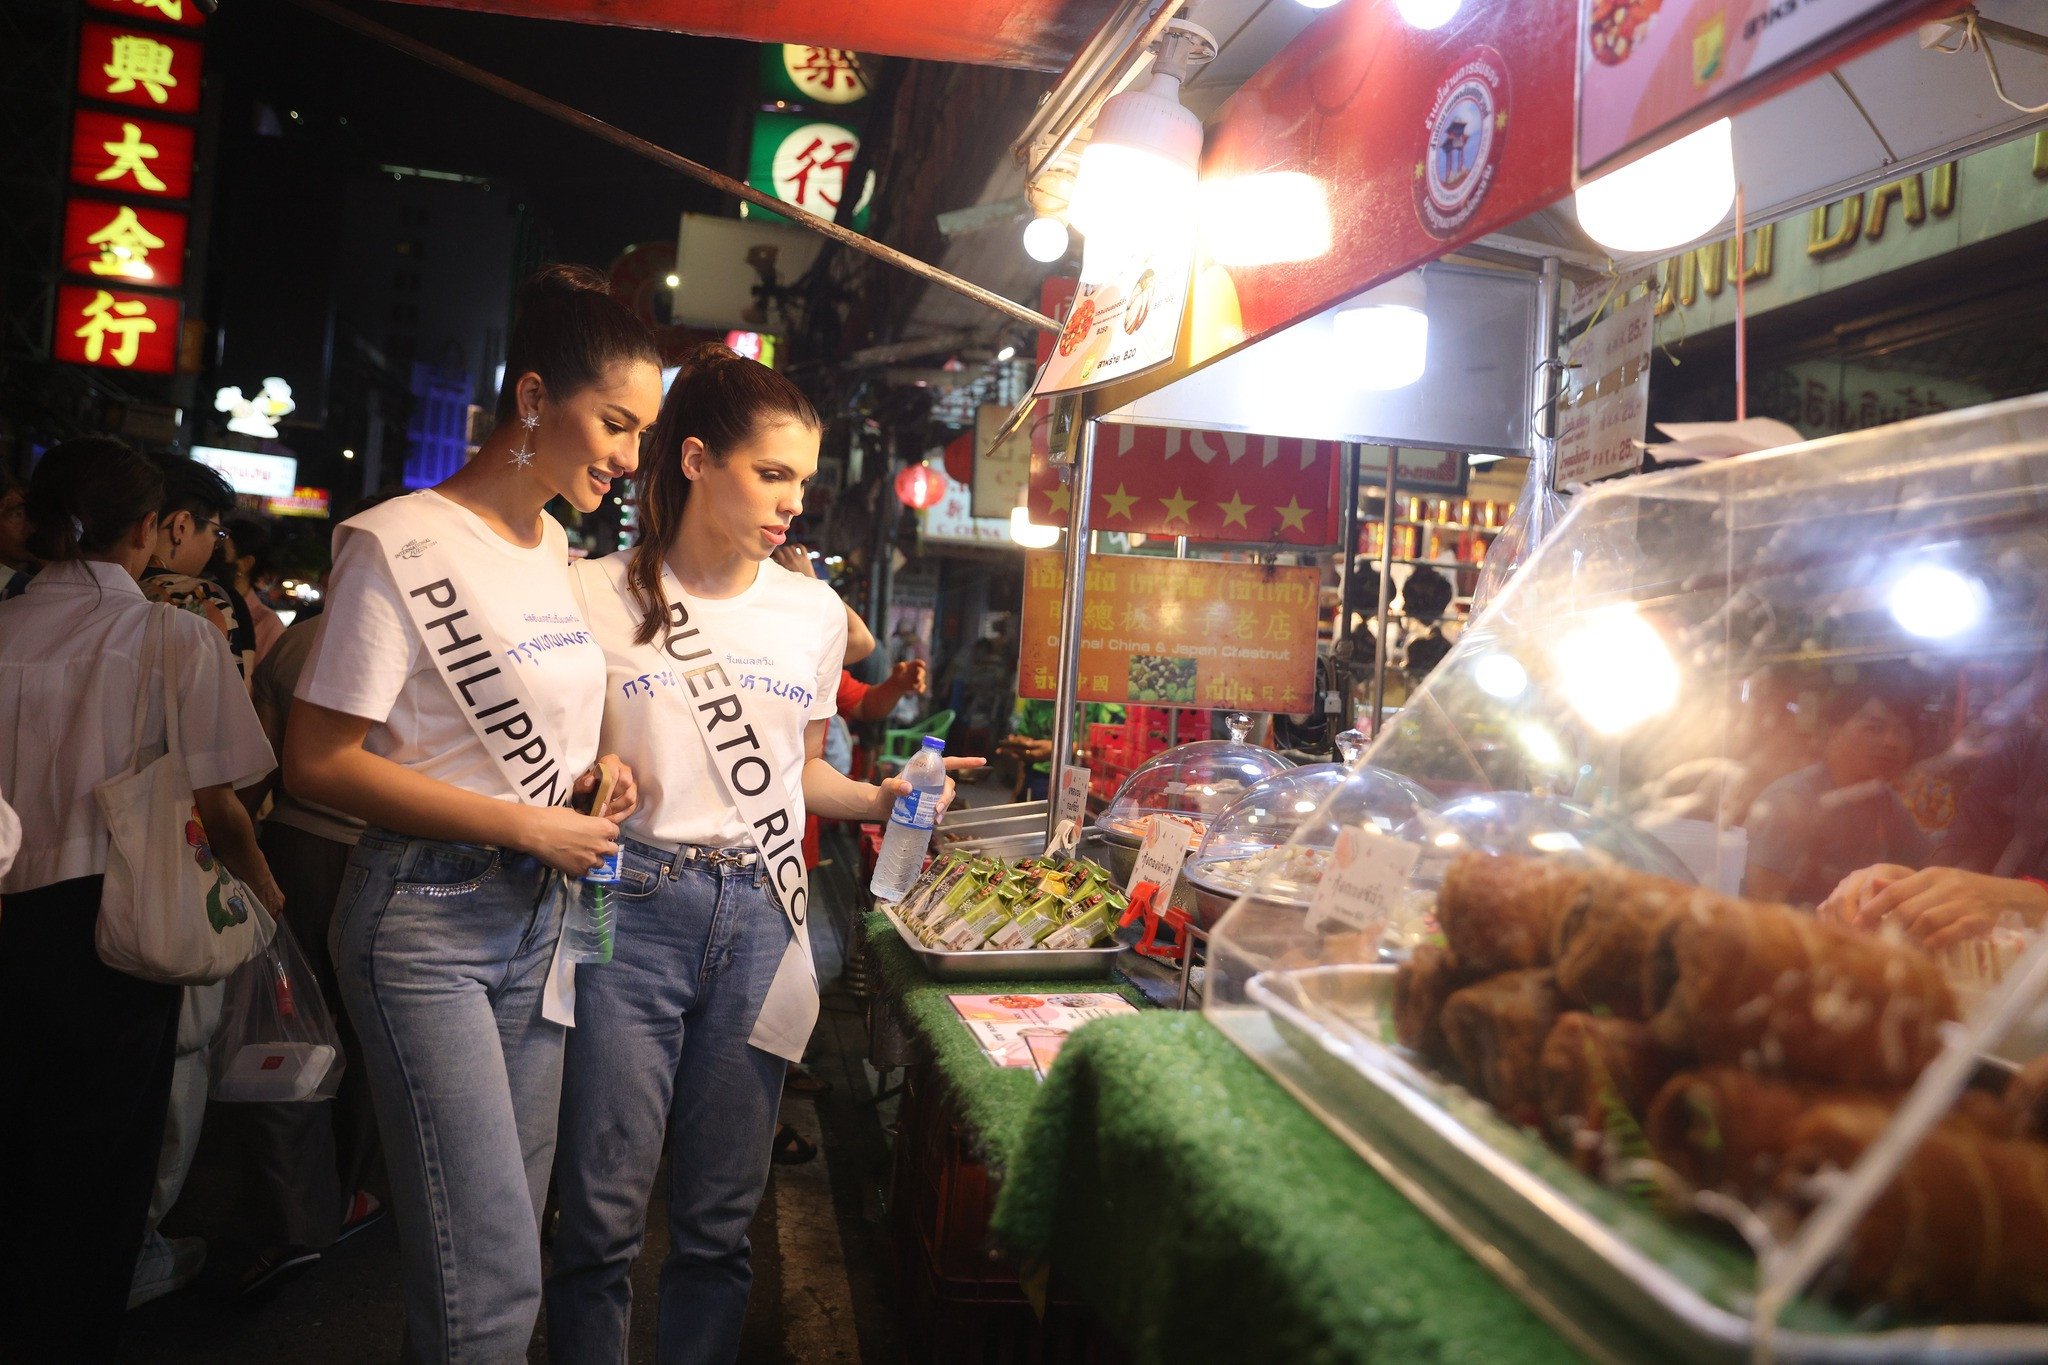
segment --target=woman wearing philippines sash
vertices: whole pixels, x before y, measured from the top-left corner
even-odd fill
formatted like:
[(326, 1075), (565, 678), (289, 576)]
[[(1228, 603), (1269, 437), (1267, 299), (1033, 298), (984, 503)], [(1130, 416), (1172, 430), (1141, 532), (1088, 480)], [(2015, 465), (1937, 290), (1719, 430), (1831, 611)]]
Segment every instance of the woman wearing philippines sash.
[(686, 356), (663, 404), (640, 483), (641, 543), (633, 553), (578, 564), (573, 575), (608, 665), (603, 735), (639, 775), (641, 805), (625, 823), (613, 959), (580, 975), (566, 1065), (556, 1186), (561, 1210), (547, 1292), (551, 1357), (559, 1365), (624, 1361), (631, 1296), (628, 1270), (642, 1243), (646, 1207), (667, 1129), (670, 1251), (661, 1271), (656, 1357), (663, 1365), (734, 1360), (751, 1279), (746, 1232), (765, 1187), (786, 1063), (800, 1058), (819, 1010), (807, 929), (809, 898), (801, 847), (806, 809), (829, 818), (881, 820), (908, 783), (859, 784), (833, 770), (822, 756), (847, 630), (845, 608), (825, 584), (772, 563), (817, 468), (821, 422), (807, 398), (778, 373), (711, 344)]
[(409, 1361), (524, 1361), (540, 1303), (539, 1219), (554, 1149), (564, 1034), (553, 999), (567, 973), (550, 974), (573, 881), (616, 852), (617, 823), (634, 805), (632, 775), (607, 755), (620, 780), (606, 811), (586, 816), (568, 803), (594, 785), (606, 667), (572, 592), (564, 530), (543, 508), (556, 496), (588, 514), (637, 466), (639, 441), (660, 406), (659, 354), (649, 330), (609, 295), (596, 272), (557, 265), (522, 286), (495, 430), (467, 465), (434, 488), (389, 500), (339, 527), (326, 625), (297, 685), (286, 736), (285, 783), (296, 795), (368, 822), (345, 871), (329, 933), (334, 964), (361, 1046), (390, 1175), (400, 1243)]

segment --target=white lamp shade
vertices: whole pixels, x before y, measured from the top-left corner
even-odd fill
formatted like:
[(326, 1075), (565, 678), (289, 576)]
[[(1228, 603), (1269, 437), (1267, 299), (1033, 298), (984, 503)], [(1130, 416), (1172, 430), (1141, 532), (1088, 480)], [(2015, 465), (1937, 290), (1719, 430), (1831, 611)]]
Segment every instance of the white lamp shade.
[(1404, 21), (1414, 28), (1427, 31), (1441, 27), (1457, 14), (1462, 0), (1395, 0), (1396, 9)]
[(1669, 250), (1706, 235), (1729, 214), (1736, 193), (1731, 122), (1723, 119), (1577, 189), (1574, 202), (1581, 227), (1592, 239), (1613, 251), (1636, 253)]
[(1198, 189), (1197, 215), (1209, 259), (1226, 266), (1242, 267), (1314, 260), (1328, 253), (1332, 244), (1332, 226), (1327, 195), (1321, 180), (1300, 172), (1270, 172), (1201, 183)]
[(1036, 525), (1030, 521), (1026, 508), (1020, 505), (1010, 514), (1010, 535), (1013, 541), (1026, 548), (1040, 549), (1049, 547), (1057, 541), (1061, 533), (1060, 528)]
[(1023, 231), (1022, 240), (1025, 251), (1032, 259), (1047, 263), (1058, 261), (1067, 254), (1070, 242), (1069, 232), (1065, 224), (1055, 218), (1040, 216), (1028, 223)]
[(1342, 368), (1342, 381), (1357, 389), (1387, 390), (1405, 387), (1420, 379), (1426, 368), (1428, 335), (1427, 290), (1419, 273), (1393, 279), (1363, 294), (1355, 305), (1338, 311), (1333, 318), (1336, 356)]

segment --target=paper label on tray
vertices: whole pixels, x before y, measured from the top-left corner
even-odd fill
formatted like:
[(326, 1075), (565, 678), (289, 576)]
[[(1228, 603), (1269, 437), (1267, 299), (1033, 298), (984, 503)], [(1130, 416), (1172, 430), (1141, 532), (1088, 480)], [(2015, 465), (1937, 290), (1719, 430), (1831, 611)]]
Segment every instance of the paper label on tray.
[(1354, 825), (1340, 831), (1327, 866), (1312, 898), (1306, 926), (1313, 933), (1333, 924), (1361, 932), (1384, 924), (1401, 900), (1420, 853), (1419, 846)]
[(1063, 770), (1056, 808), (1056, 823), (1071, 823), (1078, 831), (1085, 820), (1090, 773), (1088, 768), (1069, 766)]
[(1135, 1007), (1119, 995), (1106, 992), (1064, 992), (1040, 995), (1019, 993), (999, 995), (952, 995), (947, 997), (991, 1062), (998, 1067), (1039, 1070), (1030, 1039), (1040, 1039), (1039, 1054), (1048, 1063), (1052, 1051), (1046, 1043), (1061, 1043), (1072, 1030), (1092, 1019), (1114, 1014), (1135, 1012)]
[(1189, 848), (1194, 830), (1189, 824), (1170, 817), (1155, 815), (1149, 818), (1147, 833), (1140, 847), (1133, 871), (1125, 889), (1127, 895), (1135, 894), (1135, 888), (1142, 883), (1151, 882), (1161, 886), (1159, 904), (1163, 905), (1170, 896)]

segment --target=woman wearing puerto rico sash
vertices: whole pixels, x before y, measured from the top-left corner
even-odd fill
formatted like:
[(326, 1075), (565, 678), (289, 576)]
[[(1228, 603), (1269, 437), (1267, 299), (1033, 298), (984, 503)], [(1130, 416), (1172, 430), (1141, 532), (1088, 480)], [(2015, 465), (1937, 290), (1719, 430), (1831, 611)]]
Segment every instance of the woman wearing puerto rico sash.
[(802, 393), (776, 372), (714, 344), (687, 355), (667, 394), (639, 479), (641, 544), (631, 553), (578, 564), (573, 575), (606, 662), (603, 740), (635, 768), (641, 804), (625, 821), (612, 960), (579, 973), (565, 1071), (556, 1185), (561, 1214), (547, 1289), (550, 1353), (556, 1365), (625, 1360), (632, 1262), (643, 1240), (645, 1211), (667, 1131), (670, 1250), (661, 1272), (656, 1359), (663, 1365), (734, 1360), (751, 1279), (746, 1233), (766, 1182), (786, 1061), (800, 1058), (819, 1010), (808, 942), (809, 894), (801, 848), (806, 810), (828, 818), (882, 820), (907, 782), (854, 783), (821, 757), (846, 639), (846, 611), (826, 584), (773, 563), (819, 461), (820, 419)]
[(522, 287), (495, 430), (466, 466), (434, 488), (384, 502), (338, 527), (326, 627), (299, 680), (287, 730), (284, 782), (295, 795), (368, 822), (344, 874), (330, 932), (332, 956), (367, 1071), (397, 1212), (409, 1361), (524, 1361), (540, 1303), (539, 1219), (554, 1147), (565, 1030), (543, 1014), (570, 885), (616, 850), (617, 823), (635, 803), (629, 772), (607, 811), (582, 815), (568, 803), (594, 783), (606, 665), (572, 593), (564, 529), (543, 509), (556, 496), (588, 514), (637, 466), (638, 444), (660, 405), (659, 355), (650, 332), (608, 293), (595, 271), (552, 266)]

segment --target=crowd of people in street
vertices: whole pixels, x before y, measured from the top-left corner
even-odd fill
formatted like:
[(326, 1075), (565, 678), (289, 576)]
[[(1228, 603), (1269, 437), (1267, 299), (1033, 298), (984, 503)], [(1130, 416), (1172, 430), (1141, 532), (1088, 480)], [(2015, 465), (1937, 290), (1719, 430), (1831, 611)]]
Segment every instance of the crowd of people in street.
[[(667, 1149), (669, 1246), (656, 1307), (661, 1362), (733, 1359), (751, 1280), (747, 1232), (772, 1162), (814, 1155), (775, 1116), (819, 1011), (808, 933), (814, 819), (883, 820), (907, 782), (851, 778), (842, 721), (880, 719), (928, 687), (927, 664), (907, 657), (870, 689), (845, 670), (876, 641), (787, 540), (817, 466), (821, 419), (789, 380), (716, 344), (689, 353), (665, 392), (656, 340), (590, 270), (556, 266), (522, 286), (494, 430), (466, 466), (436, 487), (373, 499), (337, 527), (324, 611), (284, 624), (257, 592), (267, 545), (216, 472), (189, 459), (147, 457), (112, 439), (74, 439), (45, 451), (25, 486), (0, 488), (0, 862), (0, 1158), (6, 1245), (0, 1253), (0, 1357), (55, 1362), (108, 1359), (128, 1308), (192, 1282), (206, 1245), (160, 1235), (206, 1118), (224, 986), (107, 966), (95, 928), (112, 887), (167, 921), (206, 923), (217, 908), (149, 894), (157, 866), (110, 824), (105, 791), (167, 752), (180, 756), (190, 809), (157, 799), (144, 820), (218, 877), (227, 909), (289, 933), (336, 1025), (343, 1077), (331, 1100), (236, 1104), (244, 1194), (261, 1245), (240, 1280), (252, 1292), (315, 1266), (324, 1250), (384, 1216), (369, 1173), (382, 1168), (398, 1233), (408, 1360), (523, 1361), (544, 1299), (554, 1361), (622, 1361), (649, 1196)], [(591, 513), (629, 476), (639, 487), (640, 541), (632, 551), (573, 563), (552, 500)], [(544, 1281), (540, 1221), (551, 1183), (560, 1216)], [(579, 926), (610, 919), (604, 954), (585, 953)]]

